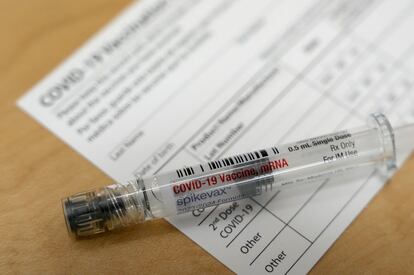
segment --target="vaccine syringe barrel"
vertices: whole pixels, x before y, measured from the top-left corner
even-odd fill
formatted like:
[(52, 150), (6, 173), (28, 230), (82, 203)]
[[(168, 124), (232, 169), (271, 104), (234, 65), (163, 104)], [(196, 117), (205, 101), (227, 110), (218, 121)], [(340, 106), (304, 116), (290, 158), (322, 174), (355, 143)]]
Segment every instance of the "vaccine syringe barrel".
[(321, 136), (229, 157), (143, 178), (138, 178), (125, 183), (117, 183), (92, 191), (75, 194), (62, 200), (67, 227), (70, 233), (78, 237), (88, 236), (158, 218), (176, 215), (241, 199), (262, 194), (264, 192), (339, 176), (343, 174), (350, 174), (364, 167), (378, 168), (383, 171), (392, 171), (396, 164), (395, 147), (393, 129), (384, 114), (374, 114), (369, 117), (369, 122), (367, 126), (349, 130), (345, 130)]

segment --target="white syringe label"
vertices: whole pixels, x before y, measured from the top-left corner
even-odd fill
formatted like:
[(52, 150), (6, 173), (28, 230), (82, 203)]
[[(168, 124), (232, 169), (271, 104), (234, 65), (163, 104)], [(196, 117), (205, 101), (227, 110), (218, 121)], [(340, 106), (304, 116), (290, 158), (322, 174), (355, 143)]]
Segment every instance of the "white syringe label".
[(162, 201), (175, 209), (177, 214), (228, 202), (260, 194), (263, 190), (267, 190), (286, 185), (317, 179), (353, 166), (360, 157), (359, 148), (368, 144), (374, 145), (378, 143), (377, 133), (373, 129), (372, 138), (360, 138), (347, 131), (343, 131), (328, 135), (318, 137), (257, 151), (251, 152), (181, 169), (166, 174), (158, 181), (170, 183), (160, 187)]

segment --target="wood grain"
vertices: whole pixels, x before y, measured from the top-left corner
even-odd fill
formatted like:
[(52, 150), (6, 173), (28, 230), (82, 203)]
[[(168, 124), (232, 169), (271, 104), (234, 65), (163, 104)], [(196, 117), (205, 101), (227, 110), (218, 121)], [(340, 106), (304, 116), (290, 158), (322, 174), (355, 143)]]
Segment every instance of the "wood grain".
[[(69, 274), (157, 273), (161, 274), (232, 273), (226, 267), (162, 219), (142, 226), (83, 241), (74, 241), (68, 237), (62, 215), (60, 201), (62, 196), (109, 182), (109, 178), (44, 128), (17, 108), (15, 104), (16, 99), (24, 93), (68, 56), (128, 4), (128, 0), (110, 1), (106, 0), (61, 1), (51, 0), (12, 1), (0, 0), (0, 7), (0, 95), (0, 164), (1, 170), (0, 191), (0, 273)], [(311, 273), (362, 273), (413, 273), (411, 261), (414, 257), (414, 157), (406, 164), (346, 231), (313, 269)]]

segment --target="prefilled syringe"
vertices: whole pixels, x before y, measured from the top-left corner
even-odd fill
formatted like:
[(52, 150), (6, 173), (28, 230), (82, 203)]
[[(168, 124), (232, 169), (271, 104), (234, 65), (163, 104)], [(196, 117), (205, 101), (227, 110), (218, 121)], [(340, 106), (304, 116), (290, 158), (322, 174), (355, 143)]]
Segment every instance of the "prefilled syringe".
[[(367, 126), (354, 129), (341, 131), (292, 143), (241, 154), (164, 173), (145, 178), (138, 178), (125, 183), (117, 183), (92, 191), (75, 194), (62, 200), (67, 229), (76, 236), (87, 236), (154, 219), (180, 214), (245, 198), (259, 195), (268, 190), (273, 190), (346, 174), (352, 174), (361, 169), (378, 167), (382, 171), (392, 171), (396, 166), (396, 143), (394, 134), (400, 131), (392, 128), (384, 114), (372, 114)], [(414, 125), (404, 128), (404, 138), (413, 133)]]

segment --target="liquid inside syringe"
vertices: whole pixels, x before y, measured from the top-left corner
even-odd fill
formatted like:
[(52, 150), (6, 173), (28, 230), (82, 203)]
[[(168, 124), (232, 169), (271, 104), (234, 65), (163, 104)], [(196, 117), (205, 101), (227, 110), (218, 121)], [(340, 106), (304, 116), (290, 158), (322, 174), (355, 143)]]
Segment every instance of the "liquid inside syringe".
[(383, 114), (375, 114), (370, 117), (370, 125), (360, 128), (341, 131), (288, 144), (275, 146), (266, 149), (245, 153), (210, 162), (187, 167), (146, 178), (139, 178), (123, 184), (115, 184), (93, 191), (76, 194), (63, 200), (63, 206), (68, 230), (78, 236), (87, 236), (153, 219), (176, 215), (241, 199), (262, 194), (263, 192), (306, 183), (331, 177), (342, 174), (349, 174), (359, 169), (380, 167), (384, 170), (392, 170), (396, 164), (394, 133), (390, 124)]

